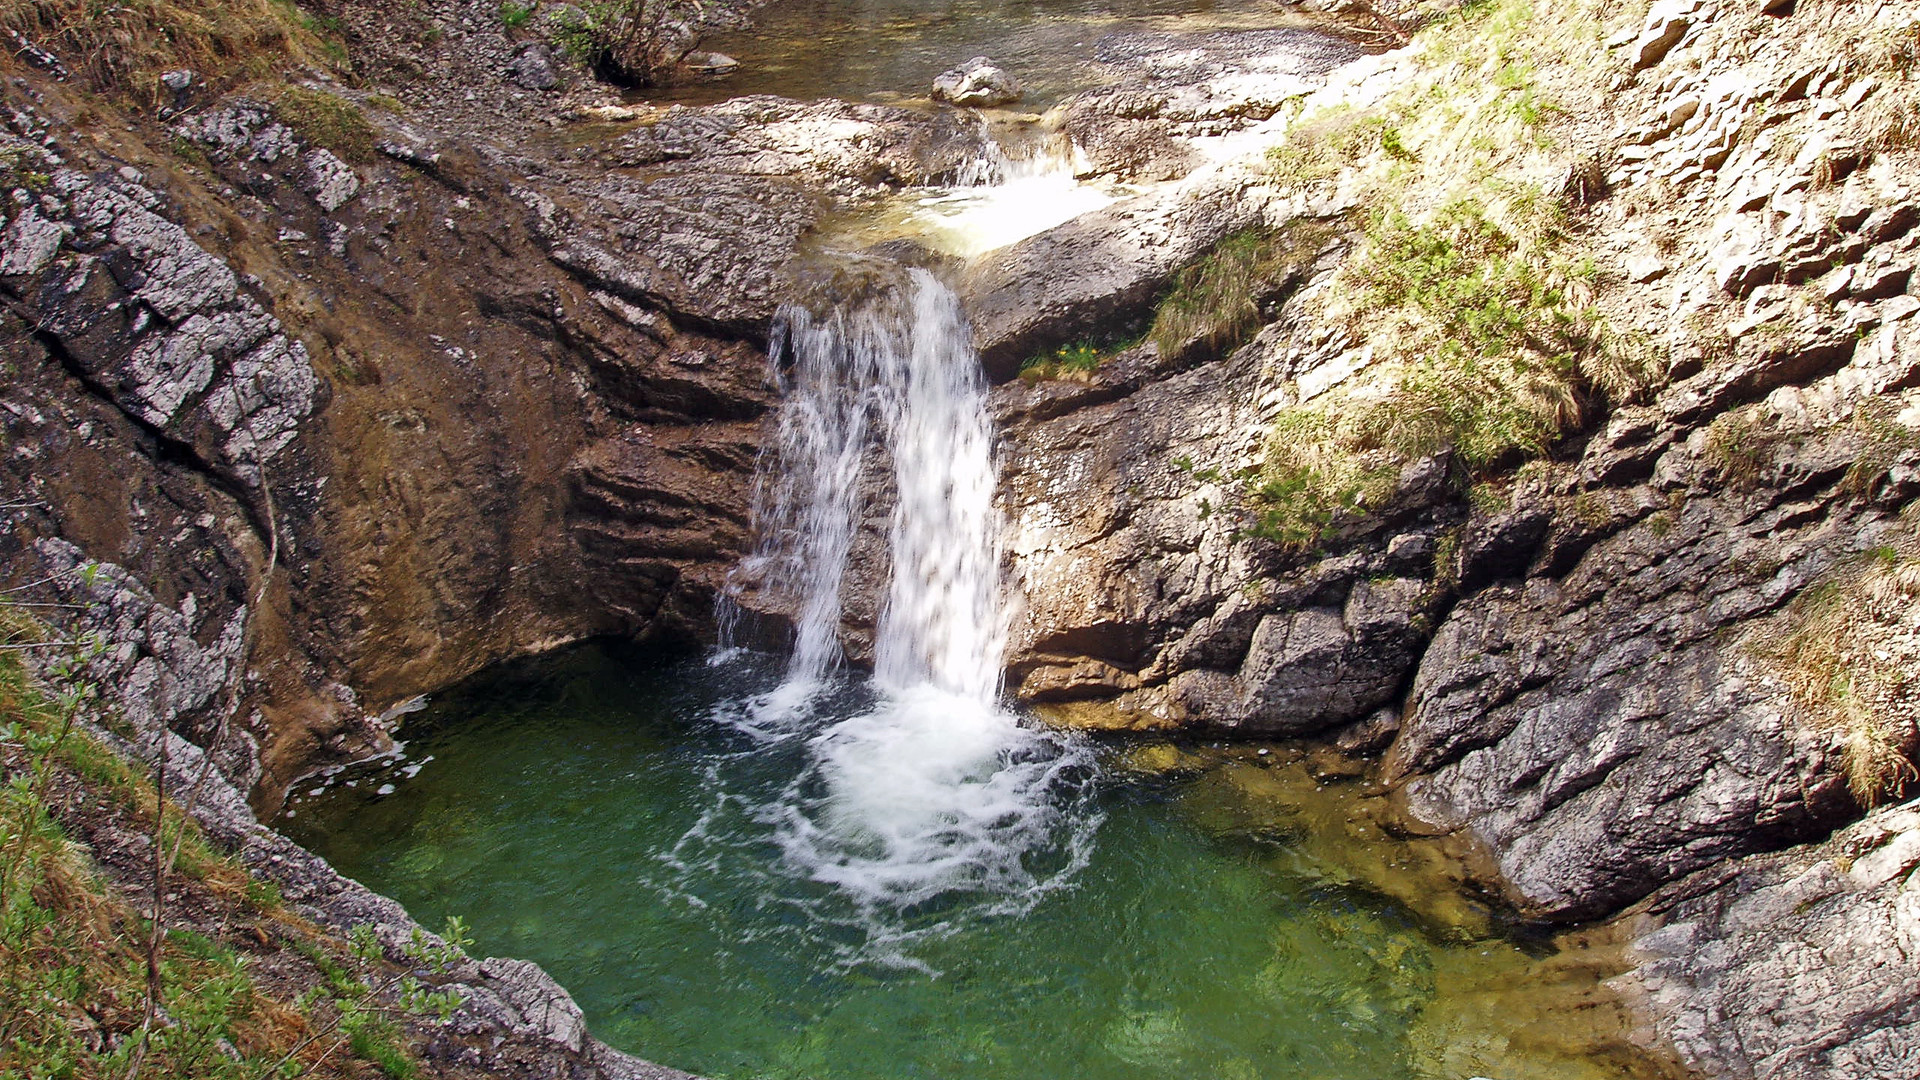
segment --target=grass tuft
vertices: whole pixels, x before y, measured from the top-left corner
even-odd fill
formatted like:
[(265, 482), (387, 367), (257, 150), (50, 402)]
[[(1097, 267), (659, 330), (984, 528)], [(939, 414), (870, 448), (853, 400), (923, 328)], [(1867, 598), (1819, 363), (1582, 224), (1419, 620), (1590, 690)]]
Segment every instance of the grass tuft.
[(1058, 379), (1085, 381), (1096, 371), (1108, 353), (1087, 342), (1079, 342), (1058, 347), (1050, 352), (1030, 357), (1021, 364), (1018, 377), (1029, 382)]
[(297, 85), (288, 85), (278, 90), (269, 101), (274, 114), (308, 143), (325, 148), (346, 162), (365, 163), (374, 159), (377, 134), (356, 103), (338, 95)]
[(1920, 614), (1920, 542), (1909, 535), (1902, 544), (1878, 549), (1821, 586), (1805, 590), (1780, 621), (1750, 640), (1750, 649), (1781, 679), (1813, 730), (1840, 734), (1849, 789), (1866, 809), (1901, 798), (1920, 776), (1913, 759), (1920, 746)]
[(12, 30), (59, 59), (66, 68), (95, 89), (153, 107), (172, 97), (158, 82), (163, 71), (189, 69), (223, 89), (249, 80), (277, 78), (284, 68), (344, 59), (336, 43), (330, 49), (294, 4), (281, 0), (15, 0), (0, 6), (0, 26)]
[(1311, 260), (1335, 232), (1332, 225), (1301, 220), (1276, 231), (1248, 228), (1222, 239), (1206, 257), (1177, 273), (1171, 289), (1158, 305), (1149, 336), (1164, 357), (1179, 356), (1201, 351), (1218, 357), (1238, 347), (1266, 320), (1266, 309), (1284, 292), (1305, 262)]

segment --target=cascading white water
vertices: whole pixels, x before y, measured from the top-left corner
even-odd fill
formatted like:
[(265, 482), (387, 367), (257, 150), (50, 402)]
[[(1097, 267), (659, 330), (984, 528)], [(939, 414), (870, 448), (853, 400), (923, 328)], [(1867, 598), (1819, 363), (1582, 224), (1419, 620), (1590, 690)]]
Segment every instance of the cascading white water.
[(1075, 173), (1076, 148), (1063, 136), (1028, 147), (1021, 157), (1010, 157), (996, 147), (960, 175), (957, 185), (921, 197), (910, 219), (927, 244), (948, 254), (970, 257), (1005, 246), (1112, 203), (1125, 189), (1082, 182)]
[[(821, 319), (795, 307), (781, 312), (773, 355), (787, 394), (777, 445), (763, 459), (758, 507), (762, 545), (747, 565), (763, 590), (790, 596), (795, 617), (794, 645), (782, 685), (730, 713), (731, 722), (768, 744), (805, 740), (804, 762), (778, 802), (752, 811), (771, 826), (787, 870), (830, 888), (851, 905), (868, 942), (861, 958), (912, 963), (904, 948), (913, 938), (945, 929), (947, 916), (925, 917), (928, 905), (998, 912), (1025, 909), (1077, 871), (1097, 819), (1077, 807), (1087, 767), (1086, 751), (1062, 736), (1026, 725), (998, 704), (1004, 626), (992, 440), (984, 383), (957, 298), (928, 273), (914, 269), (899, 288)], [(860, 513), (860, 475), (866, 459), (882, 449), (891, 463), (896, 500), (889, 535), (892, 574), (875, 633), (874, 671), (863, 708), (846, 709), (848, 676), (836, 680), (842, 588)]]

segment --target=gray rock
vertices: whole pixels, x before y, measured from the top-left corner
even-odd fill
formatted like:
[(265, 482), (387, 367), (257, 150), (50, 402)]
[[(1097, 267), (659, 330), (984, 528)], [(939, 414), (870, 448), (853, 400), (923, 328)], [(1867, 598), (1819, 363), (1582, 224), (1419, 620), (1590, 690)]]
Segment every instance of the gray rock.
[(979, 259), (961, 285), (983, 364), (994, 381), (1010, 378), (1024, 359), (1069, 341), (1111, 339), (1152, 302), (1179, 269), (1201, 257), (1217, 240), (1238, 229), (1265, 222), (1266, 206), (1246, 181), (1197, 176), (1185, 186), (1121, 201)]
[(682, 65), (704, 76), (715, 77), (730, 74), (739, 67), (739, 61), (732, 57), (718, 52), (702, 50), (696, 50), (687, 53), (681, 60)]
[(532, 41), (524, 44), (517, 49), (508, 68), (508, 76), (514, 83), (528, 90), (545, 91), (556, 89), (561, 83), (560, 67), (549, 45), (542, 41)]
[(675, 107), (657, 122), (634, 128), (579, 169), (557, 170), (559, 184), (516, 191), (532, 212), (532, 227), (554, 261), (592, 288), (653, 309), (666, 310), (695, 325), (763, 338), (779, 305), (790, 293), (789, 271), (802, 236), (841, 198), (870, 194), (878, 187), (921, 185), (950, 180), (986, 154), (987, 136), (978, 116), (944, 109), (934, 115), (896, 107), (749, 96), (698, 109)]
[(0, 276), (38, 274), (52, 260), (73, 229), (70, 225), (48, 221), (30, 206), (14, 217), (0, 236)]
[(230, 268), (194, 243), (182, 229), (148, 209), (138, 187), (122, 179), (111, 187), (70, 169), (54, 174), (54, 187), (65, 197), (68, 214), (57, 223), (26, 212), (9, 224), (6, 235), (21, 237), (0, 267), (36, 276), (21, 287), (23, 309), (65, 347), (76, 372), (102, 388), (127, 414), (180, 440), (244, 486), (258, 485), (263, 467), (293, 441), (315, 402), (319, 385), (303, 344), (287, 335), (275, 319), (241, 291)]
[(1667, 887), (1623, 918), (1639, 965), (1614, 985), (1653, 1017), (1653, 1033), (1693, 1067), (1713, 1076), (1773, 1080), (1900, 1080), (1920, 1074), (1920, 973), (1910, 960), (1920, 945), (1920, 899), (1911, 876), (1920, 863), (1920, 803), (1911, 802), (1870, 816), (1818, 845), (1741, 859)]
[(1362, 720), (1354, 722), (1332, 734), (1329, 739), (1330, 745), (1343, 754), (1354, 755), (1372, 754), (1386, 749), (1400, 729), (1401, 721), (1398, 708), (1389, 706), (1379, 710)]
[(326, 211), (330, 213), (337, 210), (357, 195), (360, 189), (360, 181), (354, 170), (330, 152), (322, 148), (309, 151), (302, 159), (300, 186)]
[(587, 1038), (583, 1013), (567, 992), (540, 967), (529, 961), (504, 958), (487, 958), (479, 962), (480, 974), (492, 983), (489, 988), (515, 1007), (518, 1016), (509, 1018), (509, 1023), (517, 1033), (546, 1039), (578, 1052)]
[(1185, 175), (1207, 159), (1193, 140), (1227, 135), (1275, 117), (1288, 99), (1320, 87), (1331, 70), (1361, 54), (1352, 45), (1324, 35), (1294, 28), (1209, 34), (1123, 33), (1101, 39), (1095, 49), (1102, 68), (1117, 79), (1112, 84), (1077, 94), (1063, 103), (1062, 127), (1087, 160), (1086, 172), (1128, 180), (1166, 180)]
[(1007, 72), (987, 57), (977, 56), (941, 74), (931, 86), (934, 100), (970, 107), (984, 107), (1008, 104), (1019, 100), (1023, 92), (1018, 82)]

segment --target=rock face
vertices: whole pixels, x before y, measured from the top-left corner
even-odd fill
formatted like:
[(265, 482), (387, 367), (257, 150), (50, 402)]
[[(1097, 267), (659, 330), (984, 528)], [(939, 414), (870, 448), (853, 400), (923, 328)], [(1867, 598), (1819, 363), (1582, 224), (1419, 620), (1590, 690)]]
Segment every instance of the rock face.
[(1745, 858), (1691, 877), (1651, 897), (1623, 920), (1638, 931), (1632, 945), (1642, 959), (1637, 969), (1617, 982), (1655, 1018), (1655, 1033), (1712, 1076), (1848, 1077), (1860, 1080), (1893, 1080), (1914, 1075), (1920, 1064), (1920, 979), (1911, 962), (1920, 925), (1913, 874), (1920, 861), (1920, 806), (1910, 803), (1871, 816), (1816, 846)]
[(1331, 70), (1360, 56), (1360, 50), (1323, 34), (1291, 29), (1218, 34), (1113, 34), (1095, 44), (1095, 62), (1113, 84), (1079, 94), (1063, 104), (1063, 128), (1085, 156), (1087, 173), (1131, 181), (1175, 180), (1219, 155), (1217, 147), (1248, 127), (1282, 112), (1289, 100), (1317, 88)]
[(761, 341), (788, 287), (789, 272), (801, 238), (833, 206), (832, 197), (870, 196), (877, 189), (948, 182), (987, 153), (988, 139), (979, 119), (949, 110), (929, 114), (896, 107), (828, 102), (804, 103), (759, 95), (700, 109), (675, 108), (566, 166), (538, 165), (541, 182), (518, 192), (532, 210), (535, 230), (553, 261), (593, 288), (667, 314), (677, 323)]
[[(1666, 382), (1643, 400), (1617, 406), (1542, 461), (1461, 500), (1444, 455), (1407, 465), (1383, 503), (1335, 519), (1314, 550), (1282, 550), (1247, 536), (1246, 471), (1261, 464), (1264, 434), (1279, 412), (1362, 378), (1372, 358), (1362, 334), (1301, 319), (1341, 251), (1333, 244), (1296, 287), (1261, 302), (1264, 328), (1229, 356), (1134, 347), (1078, 381), (1011, 382), (997, 389), (1013, 564), (1025, 596), (1009, 670), (1016, 693), (1069, 723), (1321, 735), (1345, 746), (1388, 746), (1375, 777), (1403, 803), (1411, 825), (1473, 841), (1485, 854), (1488, 881), (1526, 915), (1559, 922), (1602, 917), (1632, 906), (1647, 962), (1630, 978), (1651, 1018), (1650, 1036), (1712, 1076), (1905, 1076), (1916, 990), (1905, 974), (1875, 975), (1907, 938), (1912, 806), (1826, 838), (1860, 812), (1845, 779), (1867, 736), (1817, 724), (1770, 652), (1786, 620), (1874, 559), (1912, 559), (1920, 481), (1920, 299), (1911, 295), (1919, 218), (1907, 153), (1885, 137), (1880, 78), (1836, 59), (1836, 41), (1874, 33), (1875, 12), (1804, 5), (1765, 12), (1662, 5), (1614, 39), (1628, 69), (1582, 135), (1611, 149), (1549, 178), (1589, 222), (1596, 259), (1625, 284), (1607, 315), (1617, 331), (1641, 336), (1664, 362)], [(1143, 202), (1029, 241), (986, 263), (977, 291), (983, 346), (997, 374), (1057, 341), (1030, 327), (1115, 325), (1098, 304), (1151, 274), (1098, 255), (1089, 235), (1134, 227)], [(1054, 296), (1023, 298), (1015, 281), (1057, 257), (1084, 268)], [(1314, 206), (1277, 197), (1235, 224), (1270, 228)], [(1166, 227), (1166, 276), (1210, 241)], [(1902, 727), (1887, 737), (1911, 756), (1920, 734)]]
[[(155, 690), (154, 714), (177, 730), (209, 738), (223, 709), (242, 708), (217, 750), (222, 765), (269, 806), (300, 771), (381, 744), (376, 718), (394, 704), (512, 654), (602, 632), (697, 637), (710, 632), (713, 584), (742, 548), (757, 419), (772, 401), (759, 348), (712, 325), (764, 326), (716, 294), (703, 322), (657, 299), (698, 297), (663, 252), (647, 288), (620, 292), (546, 254), (542, 200), (509, 165), (485, 162), (417, 123), (396, 124), (373, 159), (315, 145), (263, 102), (237, 99), (191, 112), (165, 135), (201, 156), (200, 172), (121, 164), (136, 144), (46, 145), (65, 100), (14, 98), (0, 290), (6, 295), (8, 528), (0, 552), (11, 581), (34, 580), (83, 560), (136, 590), (144, 616), (101, 615), (135, 650), (107, 675)], [(208, 688), (232, 685), (244, 653), (257, 673), (233, 696)], [(764, 233), (738, 242), (758, 254)], [(614, 282), (634, 274), (607, 261)]]
[[(1024, 598), (1008, 656), (1011, 691), (1068, 722), (1315, 738), (1383, 757), (1374, 778), (1402, 800), (1410, 825), (1479, 846), (1495, 887), (1527, 916), (1566, 922), (1632, 909), (1646, 961), (1632, 978), (1656, 1036), (1717, 1076), (1909, 1076), (1915, 989), (1890, 949), (1910, 950), (1914, 806), (1846, 828), (1848, 735), (1812, 726), (1760, 646), (1782, 615), (1868, 559), (1910, 552), (1920, 480), (1920, 230), (1903, 81), (1804, 29), (1820, 17), (1861, 43), (1894, 39), (1880, 12), (1808, 1), (1737, 12), (1676, 0), (1620, 28), (1609, 101), (1541, 139), (1584, 149), (1548, 178), (1593, 260), (1609, 330), (1659, 357), (1662, 386), (1585, 424), (1540, 462), (1463, 494), (1447, 450), (1405, 463), (1366, 512), (1336, 514), (1312, 544), (1258, 539), (1248, 495), (1276, 416), (1361, 380), (1375, 357), (1364, 328), (1309, 317), (1353, 243), (1355, 200), (1338, 182), (1286, 190), (1259, 161), (1217, 164), (1288, 123), (1287, 100), (1333, 77), (1355, 107), (1376, 104), (1425, 53), (1368, 58), (1280, 31), (1205, 39), (1114, 37), (1099, 47), (1120, 81), (1067, 102), (1059, 117), (1099, 177), (1168, 183), (979, 260), (961, 280), (1000, 420), (1010, 565)], [(701, 109), (604, 108), (589, 135), (439, 126), (461, 111), (404, 116), (319, 83), (368, 124), (360, 139), (299, 125), (294, 109), (239, 97), (198, 104), (167, 127), (79, 124), (83, 103), (24, 81), (9, 83), (0, 158), (0, 345), (7, 363), (0, 567), (117, 644), (94, 662), (142, 731), (188, 735), (265, 809), (302, 770), (382, 745), (390, 707), (499, 659), (596, 634), (697, 639), (710, 635), (713, 592), (749, 542), (750, 473), (776, 402), (764, 355), (774, 314), (811, 269), (799, 254), (830, 214), (908, 187), (954, 181), (988, 152), (984, 122), (968, 111), (745, 98)], [(1023, 360), (1059, 345), (1131, 337), (1181, 269), (1244, 229), (1303, 236), (1253, 305), (1262, 327), (1235, 349), (1199, 340), (1128, 346), (1083, 380), (1013, 380)], [(471, 972), (484, 1023), (593, 1057), (575, 1009), (535, 968), (493, 961)], [(871, 640), (886, 503), (877, 480), (845, 636), (857, 657)], [(378, 899), (303, 862), (288, 895), (344, 919), (396, 921)], [(514, 54), (502, 38), (481, 67), (528, 90), (512, 106), (571, 92), (532, 47)], [(230, 842), (291, 859), (270, 835), (238, 817)]]
[(1019, 83), (1001, 67), (985, 56), (976, 56), (964, 63), (943, 73), (933, 81), (931, 94), (933, 99), (965, 107), (980, 107), (1004, 105), (1018, 101), (1023, 93)]
[(1324, 560), (1302, 560), (1237, 535), (1245, 526), (1230, 477), (1257, 460), (1273, 403), (1258, 399), (1268, 356), (1255, 347), (1172, 376), (1151, 344), (1104, 364), (1091, 386), (1014, 381), (995, 390), (993, 401), (1004, 430), (1009, 546), (1025, 599), (1011, 646), (1010, 684), (1019, 696), (1041, 704), (1102, 700), (1110, 720), (1143, 727), (1198, 726), (1247, 734), (1307, 736), (1361, 719), (1398, 695), (1416, 660), (1436, 598), (1432, 554), (1440, 520), (1431, 515), (1393, 525), (1378, 547)]

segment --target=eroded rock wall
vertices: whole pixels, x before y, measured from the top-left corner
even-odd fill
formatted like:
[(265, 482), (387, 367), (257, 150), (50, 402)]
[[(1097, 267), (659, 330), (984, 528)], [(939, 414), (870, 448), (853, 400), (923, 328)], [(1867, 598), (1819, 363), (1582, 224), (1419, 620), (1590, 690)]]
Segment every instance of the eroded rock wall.
[(379, 154), (351, 163), (309, 142), (260, 101), (222, 100), (141, 138), (75, 124), (84, 106), (64, 90), (11, 86), (10, 187), (1, 287), (7, 296), (8, 580), (21, 585), (85, 561), (111, 569), (85, 588), (71, 574), (36, 588), (39, 601), (77, 603), (137, 595), (151, 633), (104, 614), (127, 656), (115, 677), (196, 649), (206, 653), (206, 681), (241, 690), (173, 693), (154, 717), (204, 739), (223, 708), (245, 701), (220, 758), (267, 803), (301, 770), (381, 744), (380, 715), (402, 701), (506, 656), (598, 633), (710, 635), (712, 588), (742, 548), (757, 422), (770, 400), (761, 351), (751, 340), (707, 333), (576, 279), (548, 258), (515, 173), (417, 121), (394, 120)]
[(1909, 923), (1902, 817), (1856, 827), (1830, 844), (1877, 852), (1864, 876), (1819, 869), (1828, 849), (1803, 849), (1862, 813), (1846, 782), (1850, 734), (1815, 722), (1767, 654), (1785, 612), (1888, 552), (1912, 553), (1920, 482), (1920, 347), (1912, 318), (1916, 210), (1903, 129), (1908, 81), (1886, 51), (1912, 39), (1913, 8), (1805, 3), (1763, 11), (1684, 3), (1609, 19), (1613, 82), (1605, 106), (1558, 127), (1579, 245), (1599, 266), (1597, 301), (1612, 323), (1658, 355), (1665, 378), (1645, 399), (1612, 408), (1541, 461), (1465, 495), (1446, 456), (1406, 466), (1386, 504), (1336, 519), (1312, 550), (1287, 550), (1250, 536), (1247, 474), (1261, 465), (1266, 428), (1284, 410), (1367, 375), (1365, 334), (1301, 317), (1341, 251), (1336, 240), (1250, 343), (1225, 357), (1167, 362), (1143, 345), (1078, 382), (1011, 383), (999, 389), (1013, 562), (1027, 601), (1010, 668), (1015, 692), (1071, 722), (1318, 736), (1352, 747), (1386, 746), (1376, 779), (1402, 802), (1412, 827), (1469, 837), (1487, 854), (1487, 879), (1524, 913), (1554, 921), (1605, 917), (1652, 895), (1645, 981), (1655, 1034), (1712, 1076), (1904, 1076), (1913, 1057), (1912, 987), (1876, 972)]

